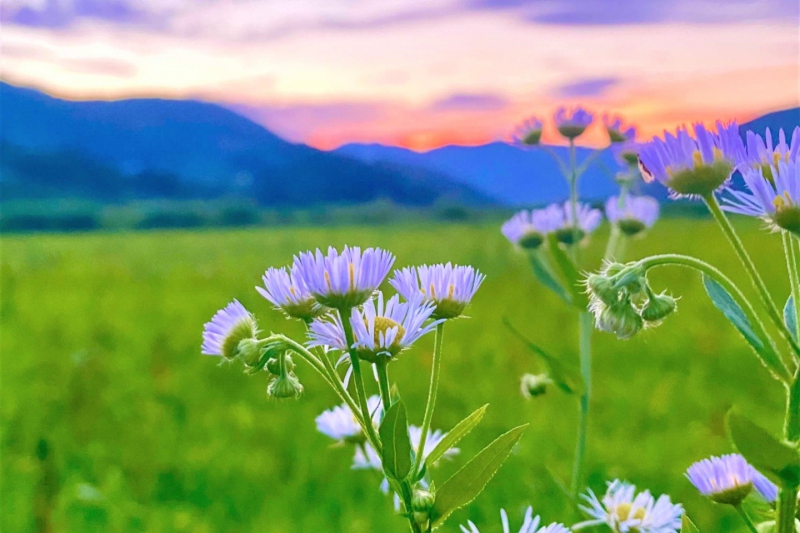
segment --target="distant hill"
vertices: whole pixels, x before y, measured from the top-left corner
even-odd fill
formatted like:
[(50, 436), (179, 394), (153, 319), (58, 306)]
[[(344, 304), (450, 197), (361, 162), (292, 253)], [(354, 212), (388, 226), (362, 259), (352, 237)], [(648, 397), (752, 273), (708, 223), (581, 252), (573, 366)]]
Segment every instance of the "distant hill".
[(762, 135), (768, 127), (775, 135), (779, 129), (783, 129), (789, 137), (795, 128), (800, 125), (800, 107), (798, 107), (766, 114), (749, 122), (745, 123), (740, 126), (740, 131), (744, 132), (748, 130), (752, 130)]
[(0, 137), (3, 153), (0, 163), (3, 199), (73, 196), (120, 202), (132, 198), (212, 198), (229, 195), (253, 198), (262, 205), (279, 206), (362, 203), (382, 198), (406, 205), (424, 205), (442, 201), (476, 204), (490, 202), (487, 196), (432, 170), (401, 168), (390, 162), (366, 163), (347, 156), (321, 151), (302, 144), (289, 143), (254, 122), (220, 106), (203, 102), (154, 99), (79, 102), (57, 99), (37, 91), (0, 83)]

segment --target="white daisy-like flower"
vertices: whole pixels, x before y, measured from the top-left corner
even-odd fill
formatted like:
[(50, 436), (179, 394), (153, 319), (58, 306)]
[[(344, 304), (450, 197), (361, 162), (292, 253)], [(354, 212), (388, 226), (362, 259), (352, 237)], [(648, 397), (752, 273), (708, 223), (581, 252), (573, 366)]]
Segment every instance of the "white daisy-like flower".
[[(541, 519), (538, 515), (534, 517), (532, 507), (529, 506), (526, 510), (523, 523), (518, 533), (571, 533), (570, 529), (559, 523), (554, 523), (540, 528)], [(500, 512), (503, 531), (503, 533), (511, 533), (510, 524), (506, 511), (502, 508)], [(480, 533), (479, 529), (471, 520), (466, 526), (462, 525), (460, 527), (463, 533)]]
[(616, 533), (675, 533), (680, 529), (683, 510), (681, 504), (673, 504), (668, 495), (663, 495), (656, 499), (646, 490), (637, 494), (635, 485), (616, 480), (608, 483), (608, 488), (601, 501), (591, 490), (581, 496), (589, 505), (579, 507), (593, 519), (572, 526), (574, 530), (604, 524)]
[[(362, 429), (350, 407), (346, 404), (342, 404), (331, 409), (327, 410), (322, 413), (315, 419), (318, 431), (337, 441), (359, 443), (364, 441), (364, 437)], [(368, 407), (372, 417), (373, 425), (377, 427), (382, 416), (383, 410), (379, 395), (373, 395), (367, 401)]]

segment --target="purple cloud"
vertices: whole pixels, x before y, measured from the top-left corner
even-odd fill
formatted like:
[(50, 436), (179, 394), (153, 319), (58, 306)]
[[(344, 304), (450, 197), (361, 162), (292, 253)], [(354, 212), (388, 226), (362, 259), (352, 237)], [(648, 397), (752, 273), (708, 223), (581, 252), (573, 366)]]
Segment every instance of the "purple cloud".
[(445, 111), (468, 110), (473, 111), (496, 110), (504, 108), (508, 104), (508, 100), (502, 96), (494, 94), (465, 94), (454, 94), (436, 101), (429, 106), (429, 109), (433, 111)]
[(560, 86), (553, 91), (554, 96), (565, 98), (573, 98), (599, 96), (603, 94), (610, 88), (619, 83), (620, 79), (612, 77), (604, 77), (602, 78), (596, 78), (582, 79), (566, 84)]
[(749, 21), (762, 19), (786, 20), (788, 13), (798, 17), (798, 5), (796, 0), (765, 0), (757, 4), (749, 0), (563, 0), (555, 2), (548, 0), (463, 0), (466, 9), (508, 11), (529, 22), (563, 25), (607, 25), (640, 24), (666, 22), (694, 22), (705, 23), (735, 21)]
[(56, 29), (70, 26), (80, 19), (94, 19), (122, 25), (133, 24), (139, 24), (153, 20), (150, 14), (133, 6), (130, 0), (74, 0), (70, 2), (65, 2), (57, 0), (48, 0), (42, 7), (36, 7), (23, 5), (18, 7), (3, 7), (0, 13), (4, 21), (11, 24), (31, 27), (52, 28)]

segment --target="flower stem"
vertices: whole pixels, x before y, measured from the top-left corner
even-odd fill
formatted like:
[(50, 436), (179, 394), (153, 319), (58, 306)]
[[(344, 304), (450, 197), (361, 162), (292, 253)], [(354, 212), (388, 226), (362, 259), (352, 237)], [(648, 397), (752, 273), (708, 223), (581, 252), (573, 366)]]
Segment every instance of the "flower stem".
[[(731, 295), (745, 314), (750, 324), (755, 330), (757, 334), (774, 348), (774, 342), (748, 300), (734, 283), (715, 267), (697, 258), (678, 254), (663, 254), (645, 258), (633, 264), (632, 268), (641, 268), (645, 271), (658, 266), (676, 265), (691, 268), (704, 274), (715, 281)], [(782, 380), (786, 383), (791, 382), (791, 374), (782, 359), (776, 355), (777, 360), (770, 364), (762, 359), (765, 365), (773, 371)], [(779, 353), (774, 349), (775, 354)]]
[(795, 337), (800, 329), (800, 313), (797, 312), (798, 302), (800, 298), (800, 278), (798, 277), (797, 262), (797, 258), (794, 240), (790, 233), (783, 231), (782, 236), (784, 251), (786, 256), (787, 268), (790, 282), (792, 298), (795, 310), (795, 319), (792, 325), (795, 329)]
[[(341, 320), (350, 357), (356, 392), (356, 398), (359, 404), (368, 434), (371, 440), (378, 445), (375, 450), (380, 454), (381, 452), (380, 441), (371, 422), (372, 419), (369, 411), (363, 378), (360, 365), (360, 361), (353, 347), (354, 343), (354, 338), (352, 328), (349, 318), (350, 313), (339, 310), (339, 312), (343, 315)], [(389, 408), (384, 405), (384, 409)]]
[(570, 174), (568, 178), (570, 193), (569, 201), (571, 213), (573, 237), (570, 249), (573, 259), (577, 264), (578, 260), (578, 241), (580, 237), (580, 231), (577, 214), (578, 212), (578, 175), (576, 167), (576, 149), (574, 139), (570, 138), (569, 142), (570, 160)]
[(438, 388), (441, 363), (441, 356), (443, 341), (443, 332), (444, 322), (438, 324), (436, 328), (434, 349), (433, 353), (431, 377), (429, 387), (428, 396), (421, 431), (421, 435), (417, 453), (415, 459), (415, 463), (412, 472), (416, 474), (419, 470), (421, 466), (426, 442), (433, 415)]
[(710, 211), (721, 228), (745, 268), (765, 307), (768, 315), (791, 346), (796, 356), (800, 356), (800, 346), (795, 340), (784, 323), (780, 313), (765, 284), (757, 270), (751, 258), (730, 222), (723, 212), (716, 198), (713, 193), (702, 196)]
[(591, 397), (591, 335), (593, 328), (591, 314), (582, 311), (579, 315), (579, 349), (580, 369), (583, 380), (583, 392), (580, 400), (579, 423), (578, 434), (572, 475), (571, 494), (575, 502), (582, 487), (583, 475), (588, 429), (589, 409)]
[(375, 365), (377, 372), (381, 399), (384, 406), (384, 412), (391, 407), (391, 401), (390, 388), (388, 376), (388, 361), (380, 361), (375, 363)]
[(758, 532), (754, 524), (741, 505), (741, 504), (735, 506), (737, 511), (747, 526), (751, 533), (758, 533)]
[(780, 490), (778, 498), (777, 509), (776, 529), (777, 533), (795, 533), (795, 519), (797, 500), (797, 488), (784, 487)]

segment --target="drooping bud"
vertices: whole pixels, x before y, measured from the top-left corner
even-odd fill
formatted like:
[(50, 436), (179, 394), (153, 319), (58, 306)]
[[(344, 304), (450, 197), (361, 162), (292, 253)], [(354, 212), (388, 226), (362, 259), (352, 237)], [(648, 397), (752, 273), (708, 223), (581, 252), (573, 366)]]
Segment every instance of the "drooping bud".
[(603, 275), (593, 274), (587, 278), (586, 284), (591, 294), (607, 305), (613, 305), (619, 298), (619, 290), (614, 287), (614, 283), (607, 277)]
[(631, 303), (629, 298), (625, 298), (609, 306), (599, 306), (595, 308), (596, 322), (598, 329), (608, 332), (616, 334), (619, 339), (628, 339), (632, 337), (642, 329), (644, 324), (642, 318)]
[(262, 358), (264, 347), (262, 342), (253, 338), (248, 338), (239, 342), (238, 349), (238, 358), (248, 367), (254, 367), (258, 366)]
[(298, 398), (303, 394), (304, 388), (295, 375), (290, 372), (286, 372), (285, 374), (277, 376), (268, 384), (267, 392), (270, 397), (277, 399), (281, 399)]
[(675, 299), (665, 293), (658, 295), (651, 295), (644, 307), (641, 314), (642, 319), (647, 322), (654, 323), (660, 322), (670, 314), (676, 311), (677, 304)]
[(533, 398), (545, 394), (548, 386), (554, 382), (551, 380), (547, 374), (532, 375), (534, 374), (524, 374), (521, 379), (521, 393), (526, 398)]

